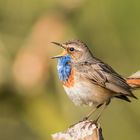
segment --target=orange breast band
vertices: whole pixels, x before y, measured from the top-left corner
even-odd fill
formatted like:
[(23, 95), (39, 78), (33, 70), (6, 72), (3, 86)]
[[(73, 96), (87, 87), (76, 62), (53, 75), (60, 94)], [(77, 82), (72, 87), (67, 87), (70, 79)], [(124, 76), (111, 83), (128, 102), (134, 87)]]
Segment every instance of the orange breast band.
[(67, 87), (72, 87), (74, 84), (74, 76), (75, 72), (72, 68), (71, 73), (67, 81), (62, 83), (64, 84), (63, 85)]

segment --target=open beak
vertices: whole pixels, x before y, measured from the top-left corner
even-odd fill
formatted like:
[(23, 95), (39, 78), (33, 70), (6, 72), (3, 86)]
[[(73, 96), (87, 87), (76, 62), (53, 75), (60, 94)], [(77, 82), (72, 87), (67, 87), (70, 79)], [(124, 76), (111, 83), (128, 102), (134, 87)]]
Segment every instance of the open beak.
[(66, 47), (66, 45), (65, 44), (61, 44), (56, 42), (50, 42), (64, 49), (64, 51), (59, 55), (51, 57), (51, 59), (59, 58), (62, 57), (67, 54)]

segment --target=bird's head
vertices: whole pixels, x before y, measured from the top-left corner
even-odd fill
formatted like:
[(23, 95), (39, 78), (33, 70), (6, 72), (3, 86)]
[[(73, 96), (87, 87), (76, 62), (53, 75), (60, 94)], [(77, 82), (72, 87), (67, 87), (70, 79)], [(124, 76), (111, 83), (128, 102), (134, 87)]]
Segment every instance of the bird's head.
[(90, 51), (85, 43), (82, 42), (78, 40), (71, 40), (73, 41), (69, 41), (61, 44), (62, 43), (52, 42), (52, 43), (58, 46), (59, 46), (64, 49), (62, 53), (59, 55), (51, 57), (54, 58), (59, 58), (63, 57), (67, 55), (70, 56), (71, 60), (71, 61), (75, 62), (79, 62), (86, 61), (86, 60), (91, 58), (92, 55), (91, 55)]

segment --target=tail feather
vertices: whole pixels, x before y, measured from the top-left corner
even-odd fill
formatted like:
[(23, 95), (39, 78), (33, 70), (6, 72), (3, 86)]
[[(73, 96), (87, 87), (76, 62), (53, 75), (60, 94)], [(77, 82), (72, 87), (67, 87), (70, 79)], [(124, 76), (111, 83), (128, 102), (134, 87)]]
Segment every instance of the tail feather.
[(126, 79), (127, 82), (133, 90), (134, 89), (140, 88), (140, 71), (137, 72), (133, 74), (129, 77)]
[(125, 95), (121, 95), (119, 96), (115, 96), (116, 98), (125, 100), (126, 101), (131, 102), (131, 100)]

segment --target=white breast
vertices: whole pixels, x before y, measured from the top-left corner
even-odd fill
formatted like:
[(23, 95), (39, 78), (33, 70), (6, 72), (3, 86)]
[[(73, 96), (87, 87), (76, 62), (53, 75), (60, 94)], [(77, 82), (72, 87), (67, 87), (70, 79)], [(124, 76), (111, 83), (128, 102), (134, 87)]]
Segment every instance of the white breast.
[(92, 83), (90, 83), (86, 81), (78, 81), (80, 82), (75, 81), (75, 83), (73, 87), (68, 87), (64, 86), (64, 88), (67, 94), (73, 102), (77, 105), (87, 105), (91, 106), (94, 105), (96, 106), (109, 100), (110, 97), (111, 99), (111, 91), (108, 90), (104, 88), (99, 86)]

